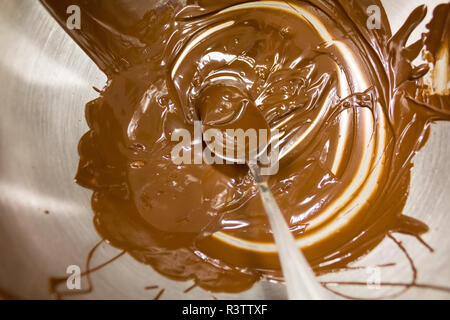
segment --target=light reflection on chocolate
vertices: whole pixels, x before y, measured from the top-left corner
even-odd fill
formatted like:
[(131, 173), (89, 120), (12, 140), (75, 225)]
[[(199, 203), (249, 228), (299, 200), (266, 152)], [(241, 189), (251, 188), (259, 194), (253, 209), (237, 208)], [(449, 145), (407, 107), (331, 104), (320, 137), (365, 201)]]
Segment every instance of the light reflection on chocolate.
[[(211, 90), (211, 79), (215, 78), (244, 96), (260, 110), (271, 127), (282, 130), (280, 171), (269, 179), (269, 184), (299, 244), (317, 273), (329, 272), (346, 266), (378, 245), (392, 231), (418, 236), (429, 229), (426, 225), (402, 213), (408, 194), (413, 155), (426, 143), (431, 122), (450, 119), (449, 96), (436, 93), (421, 79), (429, 70), (429, 65), (413, 66), (412, 62), (424, 48), (424, 39), (406, 47), (410, 34), (424, 18), (427, 9), (422, 6), (413, 11), (398, 33), (392, 36), (386, 14), (382, 12), (381, 29), (367, 30), (367, 7), (374, 4), (382, 7), (378, 0), (348, 1), (315, 0), (305, 1), (189, 1), (186, 6), (172, 0), (160, 7), (150, 1), (114, 1), (42, 0), (63, 25), (68, 4), (79, 4), (83, 14), (81, 31), (68, 31), (110, 78), (100, 97), (86, 105), (86, 117), (90, 130), (79, 143), (80, 160), (77, 183), (94, 191), (92, 199), (96, 228), (102, 237), (168, 277), (179, 280), (194, 279), (197, 285), (212, 291), (241, 292), (264, 276), (278, 276), (280, 268), (268, 223), (248, 169), (242, 165), (174, 165), (169, 154), (176, 143), (170, 140), (173, 132), (182, 128), (193, 132), (193, 122), (198, 116), (199, 104), (221, 101), (223, 90)], [(439, 60), (440, 40), (448, 38), (449, 4), (444, 4), (436, 11), (433, 30), (425, 38), (431, 64)], [(204, 147), (201, 141), (193, 141), (192, 151)], [(208, 95), (206, 102), (201, 97), (206, 91)]]

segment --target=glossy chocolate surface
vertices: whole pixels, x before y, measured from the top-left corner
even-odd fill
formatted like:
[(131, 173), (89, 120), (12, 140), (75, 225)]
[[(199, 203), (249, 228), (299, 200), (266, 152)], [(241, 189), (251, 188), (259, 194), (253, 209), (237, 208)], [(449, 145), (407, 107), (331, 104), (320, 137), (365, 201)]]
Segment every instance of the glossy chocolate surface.
[[(312, 0), (308, 1), (191, 1), (183, 5), (173, 0), (159, 7), (153, 1), (121, 1), (42, 0), (63, 26), (67, 17), (66, 8), (72, 4), (80, 5), (82, 14), (81, 30), (68, 31), (110, 78), (100, 97), (86, 105), (86, 118), (91, 130), (79, 141), (80, 160), (77, 183), (94, 191), (92, 199), (96, 228), (102, 237), (168, 277), (181, 280), (194, 279), (199, 286), (214, 291), (238, 292), (248, 288), (263, 276), (279, 276), (279, 265), (269, 226), (253, 181), (245, 165), (174, 164), (170, 154), (177, 142), (170, 141), (173, 133), (182, 128), (194, 133), (194, 120), (202, 117), (202, 110), (227, 105), (229, 113), (211, 113), (211, 121), (231, 119), (243, 102), (258, 108), (271, 128), (278, 128), (281, 132), (279, 172), (267, 179), (295, 237), (316, 272), (329, 272), (343, 267), (371, 250), (391, 231), (418, 236), (428, 230), (425, 224), (402, 214), (408, 194), (413, 155), (426, 143), (431, 122), (450, 119), (448, 84), (442, 85), (442, 71), (436, 77), (438, 62), (448, 50), (449, 4), (440, 5), (428, 27), (432, 30), (416, 43), (406, 46), (410, 34), (425, 17), (425, 6), (415, 9), (396, 35), (392, 35), (386, 16), (381, 10), (381, 29), (368, 29), (366, 8), (382, 4), (375, 0), (351, 1)], [(412, 63), (425, 47), (429, 64), (416, 66)], [(195, 155), (205, 147), (201, 140), (193, 140), (190, 148)], [(431, 85), (422, 78), (431, 75)]]

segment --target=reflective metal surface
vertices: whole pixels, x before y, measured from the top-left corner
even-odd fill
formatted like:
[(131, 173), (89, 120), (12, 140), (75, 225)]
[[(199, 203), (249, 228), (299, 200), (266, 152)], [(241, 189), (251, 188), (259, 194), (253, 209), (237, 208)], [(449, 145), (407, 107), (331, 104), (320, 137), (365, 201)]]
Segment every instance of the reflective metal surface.
[[(92, 87), (103, 88), (106, 78), (54, 21), (36, 0), (0, 0), (0, 232), (0, 293), (22, 298), (51, 298), (48, 282), (49, 277), (65, 276), (68, 265), (79, 265), (83, 269), (90, 249), (100, 240), (93, 226), (90, 199), (91, 192), (76, 185), (73, 180), (78, 162), (77, 145), (80, 138), (87, 129), (84, 118), (84, 104), (98, 95)], [(450, 209), (450, 178), (442, 173), (450, 172), (450, 123), (441, 123), (433, 126), (430, 141), (415, 159), (411, 191), (405, 213), (426, 222), (431, 230), (422, 238), (436, 250), (432, 253), (415, 239), (407, 236), (395, 235), (409, 252), (417, 266), (418, 282), (450, 287), (450, 220), (448, 216)], [(157, 285), (165, 290), (162, 299), (211, 299), (211, 294), (198, 288), (182, 293), (193, 283), (182, 283), (169, 280), (157, 274), (150, 268), (125, 255), (91, 275), (94, 290), (90, 294), (70, 296), (65, 298), (125, 298), (152, 299), (159, 290), (145, 290), (146, 286)], [(371, 266), (393, 262), (397, 265), (375, 269), (360, 269), (323, 276), (321, 280), (360, 281), (367, 282), (375, 275), (383, 282), (409, 282), (413, 273), (403, 252), (390, 239), (386, 240), (370, 254), (354, 265)], [(261, 282), (248, 291), (237, 295), (227, 294), (214, 294), (216, 298), (262, 299), (266, 298), (277, 299), (286, 297), (283, 284)], [(431, 8), (440, 1), (396, 1), (384, 0), (385, 6), (392, 23), (393, 31), (397, 30), (413, 8), (424, 2)], [(384, 287), (349, 286), (337, 289), (354, 296), (371, 297), (385, 296), (401, 291), (402, 287)], [(449, 294), (442, 291), (413, 288), (400, 295), (400, 298), (450, 298)], [(121, 252), (103, 243), (93, 256), (92, 266), (98, 265)], [(84, 278), (81, 285), (86, 288), (87, 284)]]

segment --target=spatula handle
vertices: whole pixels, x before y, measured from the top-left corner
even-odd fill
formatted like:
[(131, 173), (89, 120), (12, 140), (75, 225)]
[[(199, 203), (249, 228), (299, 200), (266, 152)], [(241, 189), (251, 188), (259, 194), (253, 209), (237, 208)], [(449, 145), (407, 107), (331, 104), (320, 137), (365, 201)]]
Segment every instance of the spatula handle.
[(266, 211), (273, 234), (278, 252), (279, 258), (286, 284), (289, 299), (298, 300), (324, 299), (323, 289), (317, 281), (313, 272), (309, 264), (301, 251), (296, 244), (294, 239), (270, 189), (267, 183), (260, 173), (260, 169), (258, 165), (248, 163), (249, 167), (259, 190), (263, 205)]

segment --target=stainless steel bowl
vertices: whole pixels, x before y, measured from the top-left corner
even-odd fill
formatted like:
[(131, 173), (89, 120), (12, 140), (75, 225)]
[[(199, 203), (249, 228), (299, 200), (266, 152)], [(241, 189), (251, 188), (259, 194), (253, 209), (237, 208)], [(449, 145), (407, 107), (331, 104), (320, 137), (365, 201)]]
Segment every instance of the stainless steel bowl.
[[(19, 298), (51, 298), (48, 282), (50, 277), (65, 276), (68, 265), (84, 266), (89, 251), (100, 239), (93, 227), (90, 200), (91, 192), (76, 185), (73, 179), (78, 164), (77, 143), (87, 128), (84, 118), (84, 104), (97, 96), (93, 86), (101, 88), (107, 79), (90, 60), (64, 32), (37, 1), (25, 0), (0, 0), (0, 97), (1, 101), (0, 130), (0, 291)], [(439, 123), (433, 127), (430, 141), (415, 159), (411, 191), (405, 213), (426, 222), (431, 229), (423, 238), (436, 250), (433, 254), (414, 238), (397, 235), (416, 263), (419, 282), (450, 287), (450, 221), (448, 214), (450, 207), (450, 178), (446, 174), (450, 169), (450, 123)], [(171, 281), (159, 275), (148, 266), (141, 264), (126, 255), (92, 274), (93, 290), (90, 294), (74, 295), (66, 298), (115, 298), (152, 299), (158, 292), (154, 290), (145, 290), (146, 286), (157, 285), (165, 290), (161, 298), (180, 299), (210, 299), (212, 294), (197, 288), (183, 294), (192, 283)], [(397, 265), (375, 269), (356, 269), (324, 276), (323, 281), (331, 279), (369, 281), (376, 275), (383, 282), (408, 282), (413, 275), (405, 255), (387, 238), (379, 247), (354, 265), (371, 266), (393, 262)], [(440, 1), (410, 0), (398, 1), (384, 0), (384, 4), (395, 32), (413, 9), (425, 1), (429, 7), (427, 21), (434, 6)], [(248, 291), (240, 294), (214, 294), (217, 298), (254, 299), (285, 299), (283, 284), (261, 282)], [(346, 286), (333, 288), (354, 296), (373, 297), (387, 296), (402, 291), (401, 287)], [(398, 297), (403, 298), (450, 298), (450, 294), (436, 290), (412, 288)], [(108, 260), (120, 251), (103, 244), (96, 251), (92, 261), (93, 266)], [(417, 31), (412, 40), (421, 34)], [(84, 278), (82, 286), (87, 286)]]

